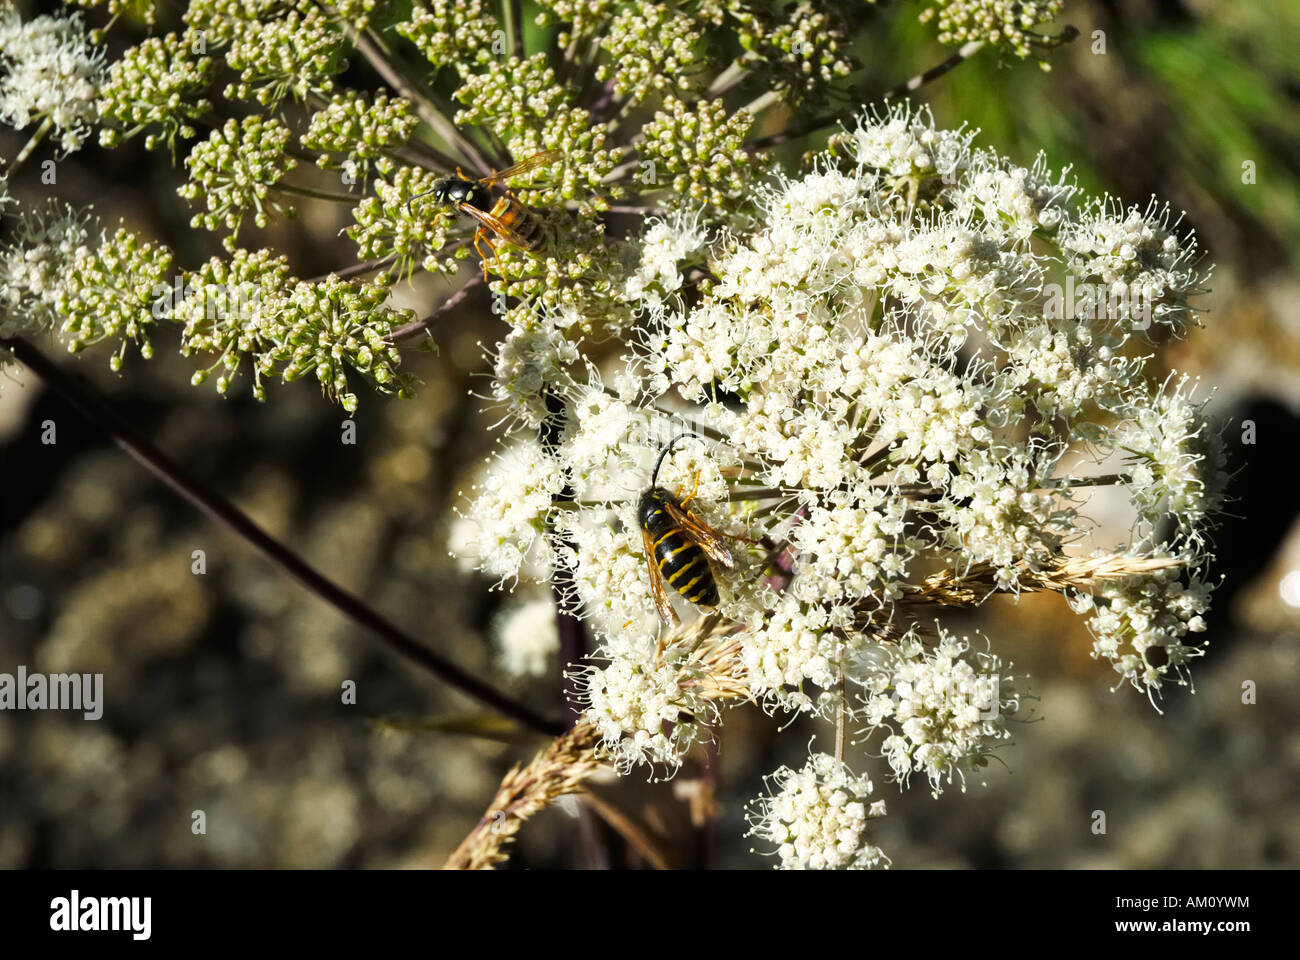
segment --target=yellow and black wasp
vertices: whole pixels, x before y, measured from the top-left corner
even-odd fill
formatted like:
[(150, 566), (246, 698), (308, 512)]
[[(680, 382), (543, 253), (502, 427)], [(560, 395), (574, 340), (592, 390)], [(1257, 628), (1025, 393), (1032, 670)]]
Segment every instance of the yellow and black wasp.
[(663, 622), (671, 625), (680, 622), (665, 590), (665, 582), (693, 604), (714, 608), (719, 602), (718, 588), (708, 560), (712, 560), (730, 569), (736, 564), (724, 541), (729, 538), (749, 543), (758, 542), (745, 537), (714, 530), (686, 507), (698, 489), (699, 472), (692, 493), (681, 499), (666, 489), (656, 485), (659, 470), (677, 442), (695, 434), (683, 433), (672, 439), (661, 452), (652, 475), (650, 486), (640, 497), (638, 512), (653, 597)]
[[(563, 156), (563, 151), (553, 149), (539, 153), (511, 166), (476, 180), (470, 179), (458, 168), (456, 177), (438, 180), (431, 189), (412, 196), (407, 205), (422, 197), (432, 194), (433, 200), (441, 206), (451, 207), (474, 218), (479, 224), (473, 243), (484, 263), (485, 280), (487, 275), (485, 245), (494, 257), (496, 250), (492, 237), (507, 241), (527, 251), (534, 252), (542, 248), (545, 241), (545, 228), (540, 215), (523, 204), (515, 193), (505, 184), (507, 180), (555, 162)], [(500, 196), (493, 195), (495, 185), (500, 185)]]

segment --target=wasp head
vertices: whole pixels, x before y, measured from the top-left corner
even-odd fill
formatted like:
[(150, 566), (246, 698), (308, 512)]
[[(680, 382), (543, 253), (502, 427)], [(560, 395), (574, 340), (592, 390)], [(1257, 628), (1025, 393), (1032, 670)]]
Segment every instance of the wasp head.
[(638, 506), (637, 517), (641, 526), (646, 526), (650, 519), (665, 503), (675, 501), (674, 497), (668, 490), (657, 486), (646, 490), (641, 496)]

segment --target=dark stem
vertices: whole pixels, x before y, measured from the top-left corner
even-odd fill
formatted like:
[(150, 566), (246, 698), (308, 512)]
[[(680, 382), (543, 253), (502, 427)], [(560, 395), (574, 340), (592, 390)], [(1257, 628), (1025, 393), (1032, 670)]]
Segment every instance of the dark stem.
[[(578, 679), (568, 668), (572, 664), (580, 664), (591, 649), (590, 637), (585, 624), (579, 617), (576, 600), (575, 571), (566, 559), (573, 549), (572, 542), (558, 534), (551, 525), (550, 530), (554, 541), (552, 589), (559, 646), (558, 656), (562, 694), (570, 716), (575, 722), (581, 718)], [(601, 833), (585, 814), (589, 812), (585, 806), (579, 822), (579, 840), (589, 868), (608, 869), (612, 866), (614, 837)], [(550, 455), (557, 455), (562, 438), (567, 406), (563, 397), (548, 389), (544, 393), (548, 415), (538, 431), (542, 448)], [(574, 500), (574, 488), (566, 476), (565, 486), (553, 499), (553, 503), (566, 503)]]
[[(556, 622), (559, 639), (559, 658), (566, 704), (575, 717), (582, 715), (577, 699), (578, 690), (575, 677), (571, 676), (568, 668), (570, 664), (579, 664), (590, 650), (587, 630), (576, 609), (574, 571), (565, 558), (573, 548), (572, 543), (556, 534), (553, 555), (554, 571), (552, 581), (552, 589), (556, 610)], [(548, 454), (554, 455), (561, 441), (565, 416), (565, 403), (562, 397), (549, 391), (545, 394), (548, 416), (540, 430), (541, 445)], [(565, 486), (554, 498), (555, 503), (567, 503), (574, 500), (573, 486), (566, 480)]]
[[(864, 91), (853, 91), (867, 103), (877, 100), (886, 102), (912, 92), (952, 70), (979, 51), (984, 45), (984, 41), (970, 41), (943, 62), (875, 97)], [(820, 116), (775, 134), (753, 140), (746, 143), (746, 149), (753, 151), (768, 149), (795, 140), (841, 121), (853, 119), (853, 115), (861, 110), (857, 104), (852, 108), (837, 113)]]
[(524, 39), (524, 27), (521, 0), (504, 0), (503, 7), (503, 18), (505, 28), (510, 45), (510, 55), (518, 59), (523, 59), (525, 54)]
[(381, 270), (396, 259), (396, 255), (391, 254), (384, 257), (361, 262), (349, 265), (312, 278), (306, 282), (315, 283), (322, 282), (333, 276), (343, 280)]
[(232, 531), (265, 557), (354, 622), (372, 632), (393, 651), (433, 673), (463, 693), (537, 731), (552, 735), (562, 733), (568, 725), (542, 716), (479, 679), (410, 636), (378, 612), (310, 566), (294, 552), (269, 535), (235, 505), (190, 476), (138, 432), (91, 391), (62, 370), (34, 346), (21, 339), (1, 339), (0, 345), (44, 380), (46, 385), (175, 493), (211, 519)]
[(603, 85), (597, 98), (590, 108), (590, 114), (595, 121), (606, 121), (617, 104), (614, 87), (616, 82), (612, 78)]

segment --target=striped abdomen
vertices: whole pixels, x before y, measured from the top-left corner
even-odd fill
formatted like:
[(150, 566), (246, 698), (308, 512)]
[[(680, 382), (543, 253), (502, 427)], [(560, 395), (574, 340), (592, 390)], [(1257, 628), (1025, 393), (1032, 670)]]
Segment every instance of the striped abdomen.
[(639, 512), (640, 522), (652, 539), (654, 560), (665, 583), (692, 603), (715, 607), (719, 600), (718, 590), (706, 556), (699, 546), (692, 542), (675, 523), (663, 506), (665, 502), (677, 502), (671, 493), (661, 488), (654, 488), (643, 496)]
[(545, 239), (544, 226), (540, 217), (517, 200), (509, 196), (500, 196), (490, 213), (507, 227), (516, 232), (522, 240), (528, 241), (523, 249), (534, 251), (540, 249)]

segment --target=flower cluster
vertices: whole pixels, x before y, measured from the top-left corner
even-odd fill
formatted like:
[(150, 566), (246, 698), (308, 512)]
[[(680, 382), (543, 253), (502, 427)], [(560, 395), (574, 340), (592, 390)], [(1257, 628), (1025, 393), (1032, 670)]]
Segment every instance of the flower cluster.
[(430, 2), (413, 4), (409, 18), (395, 25), (398, 33), (412, 42), (432, 67), (453, 66), (466, 71), (475, 69), (506, 53), (504, 35), (489, 5), (481, 0), (430, 0)]
[(1051, 39), (1035, 33), (1035, 28), (1051, 22), (1059, 15), (1064, 5), (1064, 0), (955, 0), (936, 0), (920, 14), (923, 21), (937, 19), (940, 43), (959, 45), (974, 41), (982, 41), (1002, 46), (1022, 58), (1029, 57), (1036, 46), (1050, 45)]
[(518, 578), (522, 570), (544, 580), (550, 574), (552, 557), (547, 545), (546, 519), (556, 496), (564, 489), (564, 477), (559, 464), (534, 441), (521, 440), (492, 460), (474, 488), (475, 495), (472, 509), (458, 511), (458, 520), (449, 537), (453, 553), (502, 581)]
[(498, 660), (506, 674), (516, 678), (539, 677), (544, 675), (558, 652), (559, 644), (555, 608), (549, 596), (541, 596), (513, 606), (497, 616), (494, 622), (494, 634), (498, 649)]
[(671, 186), (671, 192), (664, 198), (665, 205), (693, 208), (709, 205), (721, 209), (729, 207), (734, 211), (743, 206), (742, 198), (755, 177), (764, 167), (764, 160), (744, 150), (744, 138), (751, 125), (751, 117), (743, 110), (729, 114), (721, 100), (703, 100), (689, 105), (675, 98), (668, 98), (663, 107), (643, 129), (641, 182), (644, 187)]
[(212, 104), (202, 95), (212, 80), (214, 64), (210, 57), (195, 53), (195, 36), (170, 33), (162, 37), (151, 37), (125, 52), (122, 57), (111, 65), (99, 91), (99, 111), (105, 125), (100, 132), (100, 143), (108, 148), (118, 146), (122, 141), (156, 125), (160, 132), (149, 132), (145, 142), (146, 148), (151, 149), (164, 143), (170, 148), (178, 135), (188, 139), (196, 135), (192, 122), (212, 110)]
[(42, 15), (24, 23), (13, 5), (6, 0), (0, 8), (0, 124), (22, 129), (33, 123), (49, 123), (65, 152), (80, 149), (98, 115), (96, 107), (97, 86), (102, 68), (102, 52), (89, 44), (80, 16), (75, 14), (66, 17)]
[(638, 764), (657, 764), (676, 769), (690, 748), (705, 735), (707, 726), (716, 714), (716, 706), (701, 693), (696, 682), (703, 672), (672, 657), (662, 658), (641, 650), (615, 658), (607, 667), (581, 671), (575, 676), (583, 696), (586, 718), (597, 726), (602, 735), (601, 749), (623, 773)]
[(300, 138), (303, 148), (320, 153), (317, 163), (322, 169), (342, 169), (346, 183), (354, 184), (366, 181), (374, 169), (384, 176), (392, 175), (396, 166), (392, 151), (407, 142), (419, 122), (411, 113), (409, 101), (380, 94), (371, 99), (356, 91), (348, 91), (334, 96), (328, 105), (312, 115), (309, 129)]
[(870, 800), (872, 785), (868, 778), (856, 775), (844, 764), (826, 753), (815, 753), (800, 771), (784, 766), (768, 776), (769, 794), (753, 801), (746, 810), (751, 829), (748, 834), (777, 845), (778, 869), (865, 869), (889, 865), (889, 858), (866, 838), (868, 821), (885, 816), (885, 802)]
[(1203, 541), (1208, 520), (1222, 507), (1227, 478), (1224, 453), (1219, 435), (1211, 434), (1203, 413), (1204, 403), (1191, 400), (1192, 388), (1185, 377), (1174, 384), (1172, 375), (1155, 395), (1124, 410), (1126, 416), (1110, 431), (1113, 444), (1132, 465), (1133, 484), (1129, 492), (1138, 512), (1138, 530), (1144, 535), (1156, 535), (1158, 526), (1167, 520), (1175, 526), (1170, 536), (1176, 543), (1196, 545)]
[[(760, 39), (754, 46), (754, 52), (772, 74), (779, 90), (796, 103), (818, 100), (835, 80), (848, 76), (858, 65), (848, 50), (851, 44), (842, 18), (836, 5), (801, 0), (785, 8), (784, 17), (758, 33)], [(756, 16), (761, 23), (761, 13)]]
[(1093, 612), (1088, 624), (1094, 635), (1093, 656), (1109, 661), (1123, 680), (1154, 695), (1169, 681), (1182, 685), (1189, 684), (1188, 663), (1204, 654), (1204, 648), (1195, 644), (1192, 634), (1203, 632), (1207, 628), (1203, 616), (1208, 610), (1211, 584), (1194, 575), (1185, 583), (1175, 572), (1166, 570), (1143, 576), (1103, 584), (1095, 595), (1085, 595), (1075, 599), (1074, 606), (1079, 613)]
[(357, 244), (359, 257), (369, 259), (392, 259), (394, 266), (392, 272), (398, 276), (409, 276), (417, 266), (429, 272), (444, 271), (453, 274), (459, 267), (454, 251), (446, 250), (447, 228), (450, 217), (447, 211), (436, 209), (427, 198), (437, 181), (436, 175), (417, 167), (399, 164), (388, 174), (374, 180), (375, 194), (362, 199), (352, 212), (357, 224), (348, 229), (348, 234)]
[(462, 106), (455, 115), (456, 124), (485, 127), (502, 139), (513, 158), (524, 159), (551, 148), (563, 152), (563, 163), (511, 183), (512, 189), (528, 188), (523, 194), (530, 204), (550, 205), (560, 200), (577, 200), (583, 213), (597, 210), (602, 196), (619, 194), (602, 184), (614, 167), (618, 153), (606, 147), (609, 125), (595, 122), (587, 109), (573, 105), (574, 97), (558, 80), (544, 53), (525, 59), (513, 57), (494, 59), (484, 72), (468, 76), (454, 96)]
[(191, 4), (185, 19), (192, 29), (225, 47), (225, 60), (230, 69), (238, 74), (238, 79), (225, 87), (226, 98), (253, 101), (264, 107), (274, 107), (288, 95), (300, 100), (311, 94), (328, 94), (334, 87), (333, 77), (346, 69), (343, 57), (344, 35), (320, 7), (307, 5), (300, 9), (267, 0), (255, 0), (245, 3), (216, 0), (210, 4)]
[(691, 18), (684, 13), (664, 4), (642, 1), (627, 6), (614, 17), (607, 32), (600, 38), (600, 46), (610, 55), (610, 62), (600, 65), (596, 79), (610, 82), (615, 95), (641, 103), (652, 91), (679, 93), (690, 91), (700, 71), (697, 61), (703, 59), (696, 45), (699, 35)]
[(410, 319), (410, 313), (387, 306), (388, 290), (378, 285), (330, 277), (317, 283), (291, 278), (286, 261), (266, 252), (237, 251), (228, 259), (214, 258), (197, 270), (173, 274), (174, 254), (164, 246), (146, 241), (124, 228), (100, 234), (90, 221), (69, 208), (55, 206), (46, 212), (28, 212), (20, 219), (13, 240), (0, 251), (1, 328), (6, 335), (57, 329), (70, 351), (76, 352), (108, 340), (121, 341), (109, 360), (111, 369), (120, 371), (128, 343), (135, 343), (144, 358), (153, 356), (152, 331), (161, 322), (181, 325), (181, 354), (216, 356), (211, 365), (196, 372), (191, 381), (199, 385), (218, 367), (217, 390), (225, 394), (247, 358), (252, 360), (254, 397), (265, 400), (264, 376), (273, 376), (287, 382), (314, 375), (325, 394), (352, 413), (359, 400), (349, 386), (349, 373), (361, 374), (375, 391), (406, 397), (413, 383), (399, 371), (400, 353), (390, 338), (395, 329)]
[(172, 253), (164, 247), (144, 241), (129, 231), (120, 228), (93, 249), (80, 248), (70, 258), (71, 271), (57, 290), (56, 310), (64, 319), (62, 332), (70, 351), (75, 352), (106, 339), (121, 338), (120, 350), (109, 359), (113, 370), (120, 369), (127, 342), (136, 342), (145, 358), (153, 356), (148, 332), (156, 318), (155, 307), (159, 289), (165, 289), (172, 265)]
[(964, 791), (966, 771), (984, 766), (989, 752), (1010, 736), (1006, 728), (1007, 717), (1016, 713), (1020, 706), (1008, 683), (1015, 678), (1001, 674), (1001, 663), (995, 655), (971, 650), (969, 639), (958, 639), (939, 626), (937, 643), (930, 649), (912, 633), (890, 647), (879, 647), (883, 664), (869, 664), (864, 671), (862, 704), (864, 716), (872, 731), (889, 730), (880, 745), (897, 779), (905, 782), (913, 771), (925, 774), (936, 797), (941, 793), (943, 782), (951, 783), (955, 772), (961, 778)]
[[(515, 445), (533, 442), (553, 499), (514, 462), (491, 471), (466, 511), (482, 530), (478, 563), (497, 578), (528, 577), (524, 549), (546, 560), (532, 565), (568, 585), (569, 601), (598, 636), (600, 665), (587, 669), (588, 713), (617, 762), (675, 766), (697, 737), (699, 704), (683, 698), (678, 648), (655, 637), (654, 566), (648, 563), (636, 504), (667, 441), (676, 437), (655, 478), (727, 545), (707, 566), (720, 597), (711, 612), (735, 631), (734, 695), (783, 711), (862, 731), (902, 785), (919, 772), (934, 792), (984, 766), (1020, 705), (1002, 660), (918, 611), (977, 605), (993, 593), (1051, 588), (1092, 619), (1097, 654), (1152, 695), (1201, 651), (1189, 642), (1208, 601), (1206, 537), (1221, 503), (1223, 462), (1186, 383), (1154, 387), (1144, 373), (1153, 348), (1132, 305), (1057, 311), (1050, 291), (1159, 274), (1161, 302), (1187, 307), (1170, 325), (1196, 322), (1190, 303), (1204, 282), (1193, 236), (1174, 231), (1162, 209), (1127, 227), (1136, 254), (1108, 261), (1116, 240), (1097, 228), (1114, 202), (1091, 200), (1040, 160), (1027, 168), (973, 144), (973, 132), (938, 130), (927, 112), (901, 108), (863, 118), (799, 177), (780, 178), (752, 195), (753, 212), (727, 230), (709, 230), (701, 207), (649, 223), (619, 297), (631, 313), (619, 364), (582, 363), (581, 324), (545, 306), (510, 313), (511, 331), (499, 346), (493, 395), (506, 409)], [(760, 820), (793, 865), (872, 863), (877, 854), (826, 798), (823, 783), (853, 774), (829, 768), (780, 775), (800, 814)], [(1127, 491), (1133, 502), (1132, 539), (1087, 562), (1070, 552), (1095, 533), (1085, 505), (1105, 485)]]
[(171, 319), (183, 325), (182, 355), (208, 354), (218, 357), (211, 366), (195, 373), (193, 383), (202, 383), (215, 368), (222, 368), (215, 384), (219, 393), (226, 394), (245, 357), (253, 359), (253, 394), (259, 400), (266, 398), (262, 377), (274, 376), (287, 383), (313, 375), (324, 393), (350, 413), (355, 411), (359, 400), (349, 387), (348, 372), (360, 373), (377, 391), (402, 396), (410, 392), (410, 379), (399, 373), (400, 353), (387, 337), (411, 314), (383, 306), (388, 291), (374, 284), (344, 281), (332, 276), (318, 283), (293, 280), (283, 259), (239, 251), (229, 260), (217, 258), (185, 276), (184, 297), (172, 309)]
[[(1202, 256), (1193, 233), (1178, 234), (1181, 217), (1171, 220), (1170, 207), (1152, 202), (1144, 209), (1134, 206), (1125, 209), (1107, 199), (1100, 199), (1076, 219), (1062, 224), (1061, 248), (1068, 256), (1071, 273), (1082, 283), (1098, 283), (1109, 289), (1117, 288), (1141, 292), (1141, 298), (1131, 297), (1129, 317), (1136, 324), (1158, 322), (1179, 333), (1192, 321), (1195, 316), (1187, 297), (1204, 292), (1205, 277), (1198, 265)], [(1137, 316), (1131, 308), (1134, 302), (1150, 302), (1150, 316)]]
[[(86, 245), (91, 240), (86, 217), (66, 205), (51, 202), (46, 209), (30, 210), (16, 221), (13, 235), (0, 251), (0, 336), (29, 331), (50, 332), (63, 322), (56, 309), (63, 283), (72, 276), (70, 266), (89, 253)], [(5, 205), (4, 181), (0, 179), (0, 213)]]
[(224, 229), (229, 232), (224, 242), (228, 249), (234, 249), (235, 237), (246, 215), (251, 211), (256, 226), (263, 228), (269, 223), (270, 213), (285, 209), (271, 193), (285, 174), (297, 165), (297, 161), (285, 153), (292, 132), (278, 121), (254, 115), (238, 121), (232, 119), (213, 131), (207, 140), (195, 147), (186, 159), (191, 180), (177, 190), (180, 195), (193, 203), (203, 200), (207, 210), (192, 217), (192, 226), (216, 232)]
[(702, 226), (700, 217), (692, 214), (681, 213), (666, 220), (657, 220), (649, 224), (642, 237), (638, 254), (638, 265), (627, 278), (622, 294), (624, 299), (646, 308), (657, 309), (664, 305), (666, 296), (679, 290), (683, 283), (683, 268), (693, 255), (704, 246), (708, 235)]

